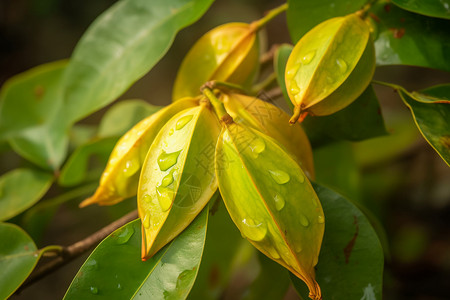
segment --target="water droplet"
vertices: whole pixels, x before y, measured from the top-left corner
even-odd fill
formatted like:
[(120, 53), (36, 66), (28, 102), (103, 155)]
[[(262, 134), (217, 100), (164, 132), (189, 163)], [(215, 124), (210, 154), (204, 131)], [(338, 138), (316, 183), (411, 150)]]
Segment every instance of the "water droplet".
[(279, 170), (269, 170), (269, 172), (274, 181), (279, 184), (284, 184), (288, 182), (289, 182), (290, 178), (289, 174), (286, 173), (286, 172)]
[(151, 197), (149, 194), (145, 194), (142, 198), (142, 201), (148, 203), (150, 203), (152, 198)]
[(265, 149), (265, 144), (263, 140), (259, 138), (255, 138), (250, 144), (250, 146), (249, 146), (252, 152), (252, 156), (253, 158), (257, 158), (259, 154), (263, 152)]
[(117, 289), (121, 290), (123, 288), (121, 284), (119, 282), (117, 285)]
[(255, 241), (262, 241), (266, 235), (267, 233), (267, 227), (266, 223), (258, 222), (250, 218), (246, 218), (242, 220), (242, 222), (245, 226), (243, 228), (243, 233), (247, 238), (252, 240)]
[(294, 245), (294, 250), (297, 254), (298, 253), (302, 251), (302, 248), (299, 242), (295, 242)]
[(127, 243), (134, 233), (134, 228), (131, 226), (125, 226), (127, 227), (123, 227), (118, 235), (116, 240), (118, 244), (123, 244)]
[(318, 223), (322, 224), (323, 223), (325, 222), (324, 217), (320, 215), (318, 217)]
[(90, 292), (93, 294), (98, 294), (98, 288), (93, 286), (90, 287)]
[(287, 70), (286, 75), (286, 79), (289, 79), (287, 80), (294, 78), (297, 73), (299, 69), (301, 64), (299, 63), (295, 65), (291, 68), (292, 69)]
[(143, 225), (145, 228), (149, 228), (150, 226), (150, 219), (149, 215), (145, 215), (143, 220), (142, 221)]
[(174, 179), (173, 177), (173, 173), (175, 169), (173, 169), (164, 177), (163, 178), (161, 182), (161, 186), (164, 187), (166, 187), (173, 183)]
[(298, 86), (296, 81), (295, 80), (291, 80), (290, 83), (290, 88), (289, 90), (291, 94), (295, 96), (295, 95), (299, 94), (300, 90)]
[(184, 116), (179, 119), (176, 124), (176, 129), (179, 130), (181, 129), (192, 120), (193, 116), (194, 115), (186, 115), (188, 116)]
[(85, 263), (84, 268), (85, 268), (90, 271), (96, 270), (98, 269), (98, 265), (96, 260), (95, 259), (91, 259), (89, 260)]
[(284, 198), (280, 195), (279, 194), (275, 194), (274, 199), (275, 203), (275, 207), (277, 211), (281, 211), (284, 207), (285, 206), (285, 202)]
[(309, 52), (302, 58), (302, 63), (305, 65), (309, 64), (312, 60), (314, 57), (316, 53), (316, 51), (314, 50)]
[(304, 176), (301, 174), (299, 174), (299, 178), (298, 179), (300, 183), (303, 183), (305, 180)]
[(129, 177), (136, 173), (140, 168), (139, 160), (137, 158), (133, 158), (133, 159), (127, 161), (123, 170), (124, 175)]
[(339, 58), (337, 59), (336, 60), (336, 64), (338, 65), (339, 69), (342, 73), (346, 72), (347, 68), (347, 64), (343, 59)]
[(267, 252), (268, 250), (269, 255), (274, 259), (279, 259), (280, 257), (280, 255), (276, 249), (271, 247), (268, 247)]
[(169, 130), (168, 134), (169, 136), (173, 135), (174, 131), (174, 129), (173, 128)]
[(307, 227), (309, 226), (309, 222), (307, 218), (303, 214), (299, 214), (301, 215), (298, 215), (299, 220), (302, 226)]
[(158, 200), (162, 211), (164, 212), (168, 210), (169, 210), (172, 205), (173, 192), (170, 190), (166, 188), (159, 186), (156, 188)]
[(164, 150), (159, 156), (157, 162), (161, 171), (165, 171), (169, 169), (171, 167), (176, 164), (178, 157), (181, 151), (182, 150), (179, 151), (170, 153), (166, 153)]

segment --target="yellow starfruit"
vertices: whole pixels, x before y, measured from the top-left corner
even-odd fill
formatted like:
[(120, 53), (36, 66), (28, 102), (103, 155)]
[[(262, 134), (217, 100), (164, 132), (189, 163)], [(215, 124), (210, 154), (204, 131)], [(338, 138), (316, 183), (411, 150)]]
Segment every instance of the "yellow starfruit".
[(184, 110), (171, 118), (158, 134), (149, 150), (142, 169), (138, 190), (138, 212), (143, 224), (142, 256), (144, 260), (151, 257), (160, 249), (186, 228), (209, 201), (217, 189), (217, 181), (214, 171), (214, 149), (220, 129), (219, 121), (212, 111), (208, 103), (202, 102), (200, 106)]
[(296, 122), (300, 115), (307, 113), (318, 116), (328, 115), (340, 110), (354, 101), (366, 88), (372, 79), (375, 68), (375, 61), (374, 46), (370, 36), (370, 30), (367, 24), (356, 14), (351, 14), (346, 16), (329, 19), (319, 24), (303, 36), (295, 46), (286, 64), (285, 81), (289, 97), (295, 108), (291, 123)]
[(250, 86), (255, 78), (259, 67), (259, 43), (256, 28), (250, 24), (242, 23), (228, 23), (217, 27), (208, 32), (199, 39), (190, 50), (184, 59), (179, 70), (174, 84), (173, 95), (173, 101), (177, 100), (183, 97), (193, 97), (200, 94), (200, 87), (205, 83), (212, 80), (225, 81), (241, 85), (245, 88)]
[(99, 186), (93, 196), (81, 202), (80, 207), (84, 207), (96, 203), (100, 205), (112, 205), (137, 194), (137, 190), (140, 171), (146, 155), (154, 139), (160, 130), (169, 119), (177, 113), (184, 109), (198, 105), (198, 99), (190, 98), (186, 98), (170, 105), (142, 120), (127, 132), (117, 143), (110, 156), (106, 167), (101, 177)]
[(310, 298), (317, 300), (321, 299), (321, 290), (315, 279), (315, 272), (314, 267), (317, 263), (324, 232), (324, 216), (321, 204), (315, 192), (308, 179), (292, 157), (288, 154), (270, 137), (254, 129), (233, 122), (224, 125), (216, 147), (216, 172), (221, 195), (231, 217), (243, 236), (249, 240), (256, 248), (270, 258), (286, 268), (306, 283), (310, 291)]

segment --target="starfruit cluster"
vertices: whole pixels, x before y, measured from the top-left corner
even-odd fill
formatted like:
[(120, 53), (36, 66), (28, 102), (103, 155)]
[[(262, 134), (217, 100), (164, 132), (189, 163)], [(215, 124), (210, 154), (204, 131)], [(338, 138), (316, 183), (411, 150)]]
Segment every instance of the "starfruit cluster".
[(259, 99), (228, 90), (215, 89), (204, 84), (211, 81), (224, 81), (247, 88), (253, 84), (259, 67), (259, 48), (256, 25), (237, 23), (226, 24), (213, 29), (200, 38), (184, 59), (175, 80), (172, 104), (141, 121), (121, 138), (112, 152), (96, 193), (81, 203), (81, 207), (91, 204), (110, 205), (137, 194), (138, 210), (142, 223), (142, 260), (150, 258), (188, 226), (218, 190), (232, 219), (244, 237), (260, 251), (293, 273), (308, 285), (311, 299), (322, 299), (320, 287), (316, 281), (314, 268), (317, 263), (324, 232), (325, 218), (320, 202), (310, 182), (315, 176), (310, 143), (300, 124), (294, 124), (302, 113), (325, 115), (338, 111), (356, 99), (368, 85), (374, 70), (374, 51), (367, 25), (355, 13), (344, 17), (333, 18), (318, 25), (303, 37), (294, 48), (287, 63), (285, 78), (289, 96), (296, 108), (292, 118), (278, 107)]

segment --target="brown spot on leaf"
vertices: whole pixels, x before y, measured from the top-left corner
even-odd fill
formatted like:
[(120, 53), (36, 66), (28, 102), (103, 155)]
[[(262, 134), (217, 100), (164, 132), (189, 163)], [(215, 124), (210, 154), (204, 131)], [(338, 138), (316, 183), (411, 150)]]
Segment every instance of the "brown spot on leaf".
[(369, 13), (369, 15), (375, 22), (380, 23), (380, 20), (378, 16), (372, 13)]
[(359, 233), (359, 227), (358, 220), (356, 216), (354, 216), (355, 233), (354, 234), (352, 238), (343, 250), (344, 252), (345, 259), (345, 263), (347, 264), (349, 263), (349, 259), (351, 254), (357, 238)]
[(445, 148), (450, 149), (450, 136), (448, 135), (444, 136), (442, 136), (439, 140), (439, 141)]
[(34, 89), (33, 94), (34, 92), (34, 94), (37, 99), (37, 100), (41, 100), (45, 92), (45, 90), (43, 86), (41, 85), (37, 85)]
[(390, 28), (391, 32), (392, 30), (393, 36), (394, 38), (398, 38), (398, 39), (402, 38), (405, 33), (405, 29), (403, 28)]
[(25, 251), (28, 251), (29, 250), (29, 246), (27, 245), (25, 245), (24, 248)]
[(390, 4), (386, 4), (384, 7), (384, 10), (388, 13), (389, 13), (391, 9), (391, 5)]

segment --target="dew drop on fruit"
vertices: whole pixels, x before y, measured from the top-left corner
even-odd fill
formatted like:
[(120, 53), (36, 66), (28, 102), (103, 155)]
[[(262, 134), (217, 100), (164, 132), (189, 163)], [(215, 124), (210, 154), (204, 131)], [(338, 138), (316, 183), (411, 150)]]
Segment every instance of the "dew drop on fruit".
[(173, 128), (169, 130), (168, 134), (169, 136), (173, 135), (174, 131), (174, 129)]
[(151, 201), (151, 196), (147, 194), (146, 194), (142, 197), (142, 201), (146, 203), (150, 203)]
[(136, 173), (140, 168), (140, 166), (139, 162), (137, 158), (133, 158), (135, 159), (128, 160), (125, 164), (125, 168), (124, 166), (123, 172), (125, 176), (129, 177)]
[(310, 223), (309, 222), (307, 218), (303, 214), (299, 214), (301, 215), (298, 215), (299, 220), (302, 226), (307, 227), (308, 227)]
[(287, 70), (286, 75), (286, 79), (290, 80), (290, 79), (294, 78), (298, 71), (300, 67), (300, 64), (295, 64), (297, 65), (294, 65), (291, 69)]
[(176, 124), (176, 129), (179, 130), (181, 129), (192, 120), (193, 116), (194, 115), (186, 115), (188, 116), (184, 116), (179, 119)]
[(157, 162), (159, 167), (161, 171), (165, 171), (169, 169), (171, 167), (176, 164), (178, 157), (181, 151), (174, 152), (170, 153), (165, 153), (167, 152), (163, 151), (162, 152), (159, 156)]
[(316, 51), (314, 50), (309, 52), (302, 58), (302, 63), (305, 65), (309, 64), (312, 60), (314, 57), (316, 53)]
[(286, 173), (286, 172), (279, 170), (269, 170), (269, 172), (274, 181), (280, 185), (289, 182), (290, 178), (289, 174)]
[(156, 188), (157, 192), (158, 201), (162, 211), (164, 212), (170, 209), (170, 208), (172, 204), (172, 198), (173, 192), (166, 188), (159, 186)]
[(243, 225), (244, 223), (243, 230), (243, 235), (250, 239), (254, 241), (262, 241), (265, 237), (267, 233), (267, 226), (266, 224), (262, 222), (256, 221), (254, 219), (248, 218), (244, 218), (242, 221)]
[(323, 224), (324, 222), (324, 217), (320, 215), (318, 217), (318, 223)]
[(142, 221), (143, 225), (145, 228), (149, 228), (150, 226), (150, 219), (149, 215), (145, 215), (143, 220)]
[(173, 177), (173, 173), (174, 169), (173, 169), (165, 176), (164, 176), (161, 182), (161, 186), (164, 187), (166, 187), (173, 183), (174, 179)]
[(290, 84), (290, 88), (289, 90), (292, 95), (297, 95), (300, 91), (299, 87), (298, 86), (296, 81), (295, 80), (291, 80)]
[(280, 255), (276, 249), (272, 247), (268, 247), (267, 250), (270, 256), (274, 259), (279, 259), (280, 257)]
[(347, 64), (343, 59), (339, 58), (337, 59), (336, 60), (336, 64), (338, 65), (340, 72), (344, 73), (345, 71), (346, 73), (347, 68)]

